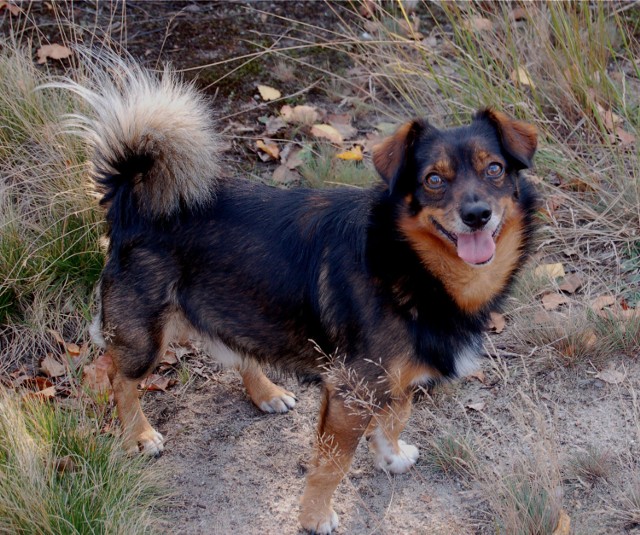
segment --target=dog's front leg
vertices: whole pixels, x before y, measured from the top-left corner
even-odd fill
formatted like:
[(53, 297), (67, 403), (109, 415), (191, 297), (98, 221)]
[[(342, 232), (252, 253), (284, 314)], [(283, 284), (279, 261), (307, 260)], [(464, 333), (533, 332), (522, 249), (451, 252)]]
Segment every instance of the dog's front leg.
[(312, 465), (307, 478), (306, 486), (301, 503), (300, 522), (304, 528), (316, 534), (330, 534), (338, 525), (338, 518), (331, 505), (332, 494), (348, 470), (359, 441), (367, 426), (372, 414), (357, 407), (350, 406), (345, 401), (344, 394), (331, 386), (325, 386), (324, 394), (320, 415), (316, 448)]

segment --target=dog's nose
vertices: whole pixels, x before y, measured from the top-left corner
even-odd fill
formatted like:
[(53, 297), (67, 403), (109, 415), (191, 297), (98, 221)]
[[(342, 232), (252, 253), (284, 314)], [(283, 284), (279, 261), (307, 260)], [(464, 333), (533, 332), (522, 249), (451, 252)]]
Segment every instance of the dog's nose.
[(460, 214), (463, 222), (470, 227), (474, 229), (478, 229), (485, 225), (490, 220), (492, 213), (491, 207), (486, 202), (480, 201), (476, 201), (474, 202), (468, 202), (463, 204), (460, 210)]

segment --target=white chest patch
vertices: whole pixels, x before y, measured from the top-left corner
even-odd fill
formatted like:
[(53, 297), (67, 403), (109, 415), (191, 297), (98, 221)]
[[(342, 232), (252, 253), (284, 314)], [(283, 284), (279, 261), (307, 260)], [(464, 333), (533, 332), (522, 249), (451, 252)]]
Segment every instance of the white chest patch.
[(474, 346), (466, 348), (458, 353), (455, 358), (455, 368), (457, 377), (465, 377), (478, 370), (480, 366), (480, 349)]

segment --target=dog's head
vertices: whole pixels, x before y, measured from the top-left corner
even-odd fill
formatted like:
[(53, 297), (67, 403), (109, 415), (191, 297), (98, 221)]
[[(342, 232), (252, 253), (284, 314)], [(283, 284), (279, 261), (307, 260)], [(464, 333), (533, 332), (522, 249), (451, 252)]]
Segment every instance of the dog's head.
[(486, 109), (477, 113), (470, 125), (446, 130), (439, 130), (423, 120), (415, 120), (400, 127), (395, 134), (374, 148), (373, 159), (375, 167), (387, 184), (391, 196), (404, 206), (403, 217), (407, 220), (405, 226), (428, 242), (437, 244), (438, 253), (461, 259), (467, 264), (477, 266), (489, 264), (496, 254), (496, 244), (505, 225), (514, 218), (521, 216), (519, 203), (520, 187), (519, 171), (530, 166), (537, 144), (536, 129), (531, 124), (512, 119), (505, 114), (491, 109)]

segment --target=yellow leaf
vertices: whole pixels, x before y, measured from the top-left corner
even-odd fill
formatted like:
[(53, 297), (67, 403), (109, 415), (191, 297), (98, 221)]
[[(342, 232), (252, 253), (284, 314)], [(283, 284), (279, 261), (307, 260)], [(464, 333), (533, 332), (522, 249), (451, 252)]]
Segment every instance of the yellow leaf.
[(552, 278), (565, 277), (565, 273), (564, 268), (562, 263), (555, 263), (551, 264), (544, 264), (536, 267), (534, 271), (534, 275), (541, 277), (546, 276)]
[(259, 92), (261, 96), (264, 101), (272, 101), (281, 98), (281, 92), (274, 88), (264, 85), (258, 85), (257, 87)]
[(340, 153), (336, 155), (336, 157), (343, 160), (354, 161), (363, 161), (363, 155), (362, 150), (360, 146), (356, 145), (351, 149)]
[(56, 59), (63, 59), (67, 58), (72, 55), (72, 51), (68, 48), (64, 46), (57, 44), (52, 44), (50, 45), (44, 45), (37, 50), (37, 54), (38, 58), (37, 63), (42, 64), (46, 63), (47, 58)]
[(559, 515), (558, 524), (552, 534), (553, 535), (570, 535), (571, 530), (570, 527), (570, 518), (566, 512), (566, 511), (562, 510)]
[(528, 86), (535, 89), (535, 85), (531, 79), (526, 69), (522, 67), (518, 67), (517, 69), (512, 72), (510, 77), (513, 82), (524, 86)]
[(311, 134), (316, 137), (326, 139), (336, 144), (340, 144), (343, 142), (343, 138), (341, 134), (333, 127), (329, 125), (323, 124), (314, 124), (311, 130)]
[(256, 141), (256, 146), (262, 151), (268, 155), (271, 159), (277, 160), (280, 154), (280, 150), (276, 143), (269, 142), (265, 142), (260, 139)]

